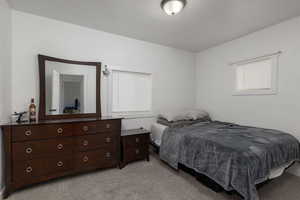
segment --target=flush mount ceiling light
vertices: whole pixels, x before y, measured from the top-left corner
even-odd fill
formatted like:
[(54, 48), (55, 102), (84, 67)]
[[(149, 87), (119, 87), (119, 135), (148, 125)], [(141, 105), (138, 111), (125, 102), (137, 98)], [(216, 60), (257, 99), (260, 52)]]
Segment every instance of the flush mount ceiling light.
[(185, 6), (187, 2), (186, 0), (162, 0), (161, 4), (161, 8), (167, 13), (165, 14), (171, 15), (175, 15), (182, 11)]

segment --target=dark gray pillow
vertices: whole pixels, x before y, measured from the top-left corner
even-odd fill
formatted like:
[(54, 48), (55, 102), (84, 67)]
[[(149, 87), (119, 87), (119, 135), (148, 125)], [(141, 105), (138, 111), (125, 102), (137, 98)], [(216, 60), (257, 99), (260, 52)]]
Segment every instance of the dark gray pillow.
[(208, 116), (206, 116), (206, 117), (195, 120), (185, 120), (175, 121), (171, 121), (171, 122), (163, 118), (159, 118), (157, 119), (157, 123), (173, 128), (176, 127), (176, 128), (178, 127), (182, 127), (191, 125), (201, 122), (207, 122), (211, 121), (210, 117)]

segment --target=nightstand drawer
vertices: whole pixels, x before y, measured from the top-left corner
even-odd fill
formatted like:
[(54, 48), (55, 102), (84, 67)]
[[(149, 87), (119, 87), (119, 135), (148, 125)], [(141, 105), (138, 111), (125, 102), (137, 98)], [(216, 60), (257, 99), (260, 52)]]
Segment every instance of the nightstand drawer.
[(147, 158), (147, 157), (149, 153), (148, 145), (145, 145), (147, 146), (133, 148), (129, 148), (124, 151), (124, 155), (123, 156), (124, 162), (129, 162), (133, 161)]
[(133, 147), (144, 146), (144, 145), (149, 143), (149, 134), (142, 134), (140, 135), (134, 135), (126, 136), (122, 137), (124, 147), (127, 148)]

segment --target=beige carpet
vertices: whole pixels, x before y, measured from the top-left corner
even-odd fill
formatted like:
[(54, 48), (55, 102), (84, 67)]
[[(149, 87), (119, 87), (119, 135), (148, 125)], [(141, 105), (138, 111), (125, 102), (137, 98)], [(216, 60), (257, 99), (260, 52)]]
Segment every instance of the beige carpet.
[[(169, 168), (155, 157), (152, 156), (150, 162), (143, 161), (130, 164), (121, 170), (117, 169), (113, 169), (96, 172), (78, 176), (61, 179), (38, 185), (14, 193), (7, 199), (10, 200), (98, 200), (232, 200), (236, 200), (241, 199), (236, 196), (232, 196), (222, 193), (216, 193), (201, 184), (189, 175), (181, 171), (179, 173)], [(300, 200), (300, 178), (289, 174), (284, 174), (283, 176), (264, 186), (259, 191), (261, 200)]]

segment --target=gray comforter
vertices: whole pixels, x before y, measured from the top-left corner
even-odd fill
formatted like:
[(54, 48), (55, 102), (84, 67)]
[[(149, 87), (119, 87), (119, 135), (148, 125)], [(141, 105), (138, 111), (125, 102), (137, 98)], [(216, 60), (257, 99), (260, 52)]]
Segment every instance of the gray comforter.
[(169, 128), (164, 131), (160, 148), (160, 158), (174, 168), (178, 169), (178, 162), (198, 172), (206, 175), (229, 191), (234, 189), (247, 200), (258, 200), (259, 198), (255, 185), (266, 180), (271, 170), (296, 160), (300, 159), (299, 150), (299, 141), (291, 135), (275, 130), (241, 126), (233, 124), (218, 122), (203, 122), (181, 128)]

